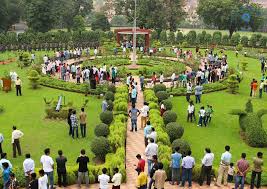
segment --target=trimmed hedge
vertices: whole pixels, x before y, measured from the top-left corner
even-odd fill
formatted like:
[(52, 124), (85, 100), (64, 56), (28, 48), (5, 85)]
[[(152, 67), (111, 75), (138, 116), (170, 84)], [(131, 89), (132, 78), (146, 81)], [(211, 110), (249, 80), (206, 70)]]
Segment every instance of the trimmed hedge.
[(105, 99), (108, 101), (111, 100), (109, 101), (114, 101), (114, 93), (110, 91), (107, 91), (105, 95)]
[(110, 151), (110, 147), (108, 139), (102, 136), (100, 137), (96, 137), (92, 140), (91, 147), (92, 152), (94, 153), (96, 157), (103, 161), (105, 160), (106, 154), (108, 154)]
[(95, 128), (94, 132), (97, 137), (104, 136), (102, 137), (106, 137), (108, 136), (110, 131), (109, 130), (109, 126), (107, 124), (101, 123), (99, 124), (98, 124)]
[(173, 142), (173, 141), (182, 137), (184, 132), (184, 128), (179, 125), (179, 124), (175, 122), (170, 122), (172, 123), (168, 123), (166, 126), (166, 131), (168, 134), (171, 142)]
[(104, 123), (108, 125), (110, 125), (112, 123), (113, 119), (113, 113), (110, 111), (104, 111), (106, 112), (102, 112), (100, 115), (100, 120)]
[(166, 109), (167, 110), (171, 110), (173, 106), (172, 107), (172, 103), (171, 100), (167, 99), (165, 100), (162, 101), (162, 102), (164, 105)]
[(186, 156), (187, 152), (191, 150), (191, 148), (188, 142), (182, 139), (177, 139), (172, 142), (172, 147), (173, 151), (174, 151), (176, 147), (180, 147), (180, 153), (184, 156)]
[(107, 90), (107, 86), (105, 85), (98, 85), (97, 84), (96, 89), (89, 89), (89, 84), (78, 84), (61, 80), (46, 76), (42, 76), (44, 77), (40, 77), (39, 84), (43, 86), (44, 86), (61, 90), (73, 92), (82, 93), (88, 94), (95, 95), (105, 94)]
[(153, 88), (154, 92), (156, 93), (160, 91), (166, 91), (166, 86), (163, 84), (156, 84)]
[(169, 98), (169, 96), (168, 92), (164, 91), (158, 91), (156, 94), (157, 97), (159, 102), (160, 102)]
[(172, 122), (176, 122), (177, 118), (177, 114), (175, 112), (171, 111), (166, 111), (165, 113), (164, 111), (163, 118), (164, 124), (167, 125), (167, 124)]

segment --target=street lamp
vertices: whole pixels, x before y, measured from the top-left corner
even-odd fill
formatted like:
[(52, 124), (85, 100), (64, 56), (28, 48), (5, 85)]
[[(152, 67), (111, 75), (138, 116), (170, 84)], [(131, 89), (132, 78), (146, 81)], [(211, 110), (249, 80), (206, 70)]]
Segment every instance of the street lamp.
[(136, 65), (137, 60), (136, 53), (136, 19), (137, 21), (136, 12), (137, 0), (134, 0), (135, 5), (134, 12), (134, 18), (133, 33), (133, 54), (132, 59), (133, 65)]

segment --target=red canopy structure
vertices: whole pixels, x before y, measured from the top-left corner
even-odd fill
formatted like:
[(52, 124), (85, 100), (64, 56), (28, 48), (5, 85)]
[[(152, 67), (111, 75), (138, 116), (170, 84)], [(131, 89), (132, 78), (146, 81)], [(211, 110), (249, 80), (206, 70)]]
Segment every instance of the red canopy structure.
[[(116, 39), (118, 44), (120, 44), (120, 36), (123, 35), (132, 35), (134, 34), (134, 30), (131, 28), (125, 28), (123, 29), (117, 29), (114, 31), (116, 34)], [(145, 47), (147, 50), (150, 46), (150, 36), (151, 30), (147, 29), (136, 29), (136, 34), (139, 35), (137, 34), (141, 35), (145, 35)]]

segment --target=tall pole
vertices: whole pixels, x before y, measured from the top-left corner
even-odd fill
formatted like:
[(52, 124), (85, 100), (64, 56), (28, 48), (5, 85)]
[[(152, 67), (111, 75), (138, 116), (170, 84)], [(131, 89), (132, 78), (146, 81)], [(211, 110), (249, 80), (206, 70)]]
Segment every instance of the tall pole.
[(134, 18), (133, 35), (133, 58), (132, 56), (133, 65), (136, 65), (137, 60), (136, 59), (136, 20), (137, 20), (136, 16), (136, 12), (137, 0), (134, 0), (135, 2)]

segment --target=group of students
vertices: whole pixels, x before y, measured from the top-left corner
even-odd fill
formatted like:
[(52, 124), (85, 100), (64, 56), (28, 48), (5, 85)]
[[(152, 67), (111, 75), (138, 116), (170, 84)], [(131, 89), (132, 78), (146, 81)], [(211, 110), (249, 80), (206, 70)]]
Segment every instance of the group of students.
[[(25, 177), (25, 185), (26, 189), (54, 189), (54, 174), (55, 164), (53, 159), (50, 155), (50, 149), (48, 148), (44, 150), (44, 155), (41, 156), (40, 161), (42, 165), (42, 169), (39, 170), (39, 178), (37, 178), (37, 174), (35, 172), (35, 163), (30, 154), (26, 154), (25, 159), (23, 163), (23, 169)], [(3, 189), (19, 189), (19, 184), (12, 169), (12, 165), (10, 161), (6, 158), (6, 153), (1, 153), (0, 167), (2, 171), (3, 185)], [(102, 174), (98, 176), (99, 186), (100, 189), (109, 189), (109, 182), (112, 181), (113, 185), (112, 189), (119, 189), (122, 181), (122, 176), (118, 168), (114, 168), (114, 172), (113, 176), (111, 180), (109, 175), (107, 175), (107, 168), (102, 168)], [(77, 183), (79, 188), (84, 178), (86, 185), (87, 189), (89, 186), (89, 182), (88, 167), (89, 159), (86, 154), (84, 149), (82, 149), (79, 156), (76, 161), (78, 165), (78, 176)], [(62, 150), (58, 150), (58, 156), (56, 159), (56, 167), (58, 179), (58, 186), (61, 187), (61, 186), (66, 187), (67, 185), (67, 171), (66, 166), (67, 158), (63, 154)]]

